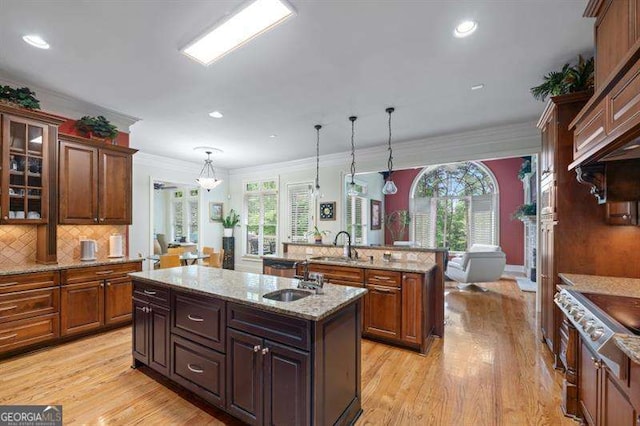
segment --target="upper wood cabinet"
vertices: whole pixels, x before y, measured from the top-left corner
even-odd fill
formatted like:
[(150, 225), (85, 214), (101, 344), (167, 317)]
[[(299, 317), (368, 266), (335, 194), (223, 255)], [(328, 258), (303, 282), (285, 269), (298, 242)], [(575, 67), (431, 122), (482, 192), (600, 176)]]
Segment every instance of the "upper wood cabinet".
[(596, 89), (604, 84), (629, 51), (636, 38), (636, 34), (635, 24), (631, 18), (635, 12), (636, 0), (609, 0), (603, 2), (597, 14), (597, 19), (595, 25), (596, 61)]
[(131, 224), (132, 156), (137, 150), (115, 146), (108, 146), (86, 139), (68, 135), (61, 135), (59, 146), (59, 220), (60, 224)]

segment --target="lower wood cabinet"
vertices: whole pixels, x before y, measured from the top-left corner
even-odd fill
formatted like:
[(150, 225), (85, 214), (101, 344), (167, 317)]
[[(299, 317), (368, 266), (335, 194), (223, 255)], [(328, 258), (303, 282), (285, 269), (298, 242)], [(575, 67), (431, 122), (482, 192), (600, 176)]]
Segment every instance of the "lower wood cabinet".
[(581, 341), (580, 351), (579, 376), (579, 390), (578, 395), (580, 408), (586, 422), (590, 425), (597, 425), (598, 404), (600, 381), (599, 366), (596, 362), (596, 358), (592, 351)]
[(401, 339), (402, 301), (402, 293), (400, 288), (394, 287), (386, 287), (374, 285), (366, 285), (368, 292), (364, 298), (364, 332), (367, 334), (396, 339)]
[(106, 280), (104, 308), (105, 310), (105, 324), (109, 325), (131, 321), (132, 317), (132, 307), (131, 303), (132, 295), (132, 282), (130, 278), (118, 278), (116, 279)]
[(61, 286), (61, 293), (62, 308), (61, 321), (61, 331), (63, 336), (90, 331), (101, 328), (104, 324), (104, 282), (100, 281), (90, 281), (90, 282)]
[[(404, 273), (402, 279), (402, 307), (401, 311), (402, 315), (401, 324), (401, 339), (409, 343), (421, 344), (423, 339), (423, 318), (427, 316), (426, 303), (427, 294), (423, 294), (423, 283), (424, 277), (422, 274), (410, 273)], [(430, 321), (425, 322), (430, 323)]]
[(43, 315), (31, 318), (0, 324), (0, 353), (6, 352), (52, 340), (59, 336), (59, 315), (56, 313), (54, 314)]
[(164, 375), (169, 376), (170, 357), (169, 334), (170, 317), (169, 312), (169, 308), (161, 306), (141, 300), (134, 299), (133, 304), (134, 309), (133, 330), (133, 354), (134, 358)]

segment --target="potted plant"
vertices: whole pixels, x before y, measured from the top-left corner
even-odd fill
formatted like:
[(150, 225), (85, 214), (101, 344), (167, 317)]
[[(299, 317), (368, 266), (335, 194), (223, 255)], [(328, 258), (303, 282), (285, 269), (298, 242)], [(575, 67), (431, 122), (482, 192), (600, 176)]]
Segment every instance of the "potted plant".
[(227, 216), (222, 220), (222, 224), (224, 229), (224, 237), (232, 237), (234, 228), (239, 225), (240, 217), (232, 208)]
[(579, 54), (577, 65), (571, 66), (569, 62), (565, 64), (560, 71), (553, 71), (543, 77), (544, 81), (541, 85), (529, 89), (536, 100), (544, 101), (547, 96), (555, 96), (583, 91), (592, 90), (594, 86), (594, 61), (593, 57), (586, 60)]
[(530, 204), (522, 204), (512, 213), (511, 218), (514, 219), (523, 220), (528, 217), (536, 216), (537, 212), (537, 206), (535, 202)]
[(527, 174), (531, 173), (532, 168), (531, 167), (531, 157), (529, 156), (527, 157), (523, 157), (523, 163), (522, 163), (518, 173), (518, 177), (521, 181), (522, 180), (526, 177)]
[(39, 100), (35, 96), (35, 92), (31, 91), (28, 87), (19, 88), (15, 89), (9, 86), (4, 86), (0, 85), (0, 102), (16, 107), (27, 108), (25, 109), (36, 110), (40, 109)]
[(322, 244), (322, 240), (323, 236), (330, 234), (330, 231), (320, 231), (317, 226), (314, 226), (313, 230), (308, 231), (307, 236), (313, 236), (315, 244)]
[(83, 132), (90, 138), (104, 139), (113, 141), (117, 137), (118, 133), (117, 127), (113, 125), (103, 116), (92, 117), (88, 116), (84, 116), (75, 123), (75, 127), (82, 132)]

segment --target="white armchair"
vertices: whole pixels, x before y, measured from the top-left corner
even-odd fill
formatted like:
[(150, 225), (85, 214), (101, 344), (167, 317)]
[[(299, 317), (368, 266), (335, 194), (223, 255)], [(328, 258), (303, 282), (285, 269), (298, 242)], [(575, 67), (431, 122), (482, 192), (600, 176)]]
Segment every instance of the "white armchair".
[(463, 256), (454, 258), (449, 261), (447, 267), (445, 274), (450, 279), (459, 283), (458, 287), (465, 290), (478, 291), (487, 291), (473, 283), (481, 282), (489, 282), (498, 280), (504, 271), (506, 260), (506, 256), (501, 250), (500, 246), (475, 244)]

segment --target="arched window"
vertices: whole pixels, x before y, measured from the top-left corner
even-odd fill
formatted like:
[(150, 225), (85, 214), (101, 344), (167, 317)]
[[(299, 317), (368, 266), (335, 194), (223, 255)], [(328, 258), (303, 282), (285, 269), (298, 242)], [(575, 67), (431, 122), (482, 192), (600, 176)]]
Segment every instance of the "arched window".
[(499, 221), (498, 198), (498, 184), (490, 170), (480, 162), (463, 162), (451, 164), (426, 167), (414, 180), (411, 191), (412, 240), (425, 247), (447, 247), (452, 251), (466, 251), (473, 243), (498, 245), (498, 225)]

